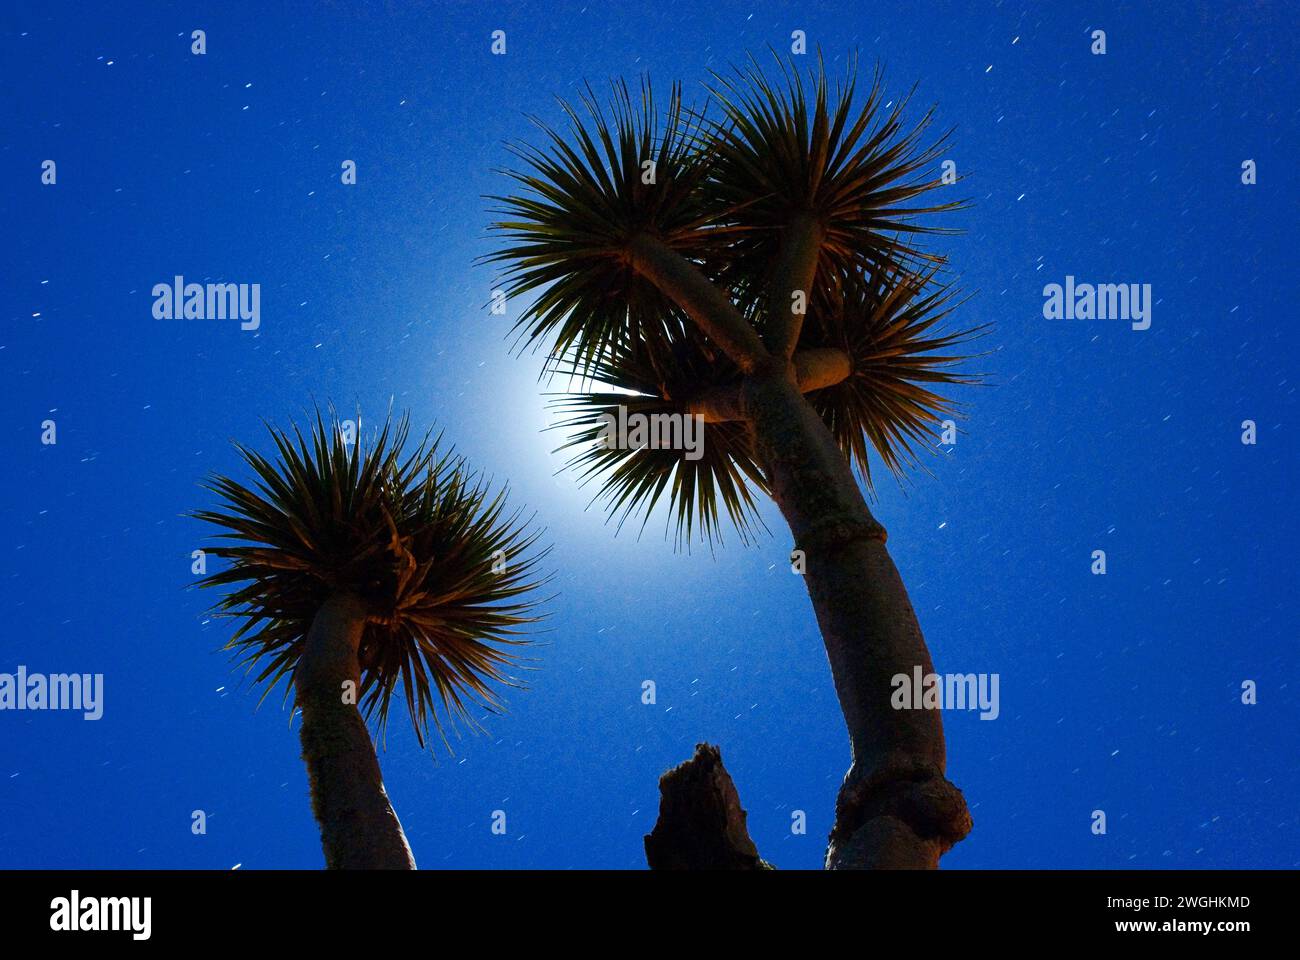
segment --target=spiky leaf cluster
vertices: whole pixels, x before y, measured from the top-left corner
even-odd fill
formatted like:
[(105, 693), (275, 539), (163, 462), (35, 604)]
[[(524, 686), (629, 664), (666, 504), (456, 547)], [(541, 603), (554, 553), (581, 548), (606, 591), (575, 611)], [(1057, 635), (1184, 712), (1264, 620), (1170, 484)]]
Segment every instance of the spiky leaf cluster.
[(353, 444), (318, 412), (308, 434), (268, 427), (275, 449), (271, 457), (237, 443), (236, 447), (253, 474), (249, 483), (215, 475), (204, 485), (223, 500), (218, 509), (198, 511), (193, 515), (223, 529), (210, 553), (230, 563), (202, 579), (201, 586), (226, 590), (215, 610), (242, 622), (227, 646), (268, 693), (287, 679), (287, 699), (311, 622), (327, 599), (344, 592), (360, 596), (368, 615), (359, 650), (361, 681), (359, 708), (383, 730), (399, 687), (418, 738), (423, 745), (431, 723), (441, 733), (447, 720), (476, 725), (474, 710), (500, 708), (496, 686), (516, 684), (510, 673), (525, 625), (535, 622), (536, 567), (546, 551), (534, 551), (540, 533), (528, 531), (518, 512), (507, 513), (504, 489), (493, 492), (451, 451), (443, 452), (436, 438), (408, 446), (409, 420), (386, 421), (369, 441), (359, 435)]
[[(601, 485), (598, 495), (620, 522), (667, 499), (679, 541), (696, 533), (712, 541), (725, 516), (747, 536), (755, 516), (750, 491), (764, 486), (742, 423), (708, 424), (705, 458), (692, 462), (683, 450), (616, 450), (591, 447), (603, 415), (620, 405), (646, 413), (686, 413), (690, 399), (711, 386), (737, 382), (736, 366), (656, 286), (632, 269), (628, 240), (642, 233), (658, 238), (724, 291), (742, 316), (762, 335), (768, 326), (768, 289), (787, 228), (797, 216), (812, 216), (822, 231), (814, 285), (796, 349), (832, 346), (849, 351), (852, 376), (809, 397), (848, 457), (871, 485), (869, 447), (895, 476), (917, 461), (917, 448), (933, 444), (931, 425), (954, 409), (941, 388), (973, 380), (950, 369), (964, 358), (956, 349), (980, 330), (945, 328), (955, 291), (934, 278), (942, 259), (913, 246), (920, 234), (946, 232), (916, 219), (962, 206), (925, 199), (940, 185), (936, 164), (947, 135), (931, 139), (932, 111), (908, 126), (904, 101), (887, 100), (879, 71), (860, 97), (853, 66), (833, 89), (821, 64), (806, 76), (779, 59), (776, 74), (768, 76), (753, 62), (707, 84), (710, 98), (701, 108), (687, 108), (675, 86), (661, 115), (645, 81), (635, 105), (620, 82), (605, 106), (586, 89), (579, 111), (566, 106), (567, 131), (543, 127), (546, 146), (514, 148), (527, 169), (507, 172), (522, 189), (514, 196), (496, 198), (507, 217), (493, 225), (505, 244), (485, 259), (506, 265), (510, 295), (535, 294), (517, 322), (522, 342), (546, 347), (551, 371), (577, 377), (581, 387), (557, 402), (575, 454), (568, 464)], [(656, 185), (642, 183), (643, 163), (655, 157)]]

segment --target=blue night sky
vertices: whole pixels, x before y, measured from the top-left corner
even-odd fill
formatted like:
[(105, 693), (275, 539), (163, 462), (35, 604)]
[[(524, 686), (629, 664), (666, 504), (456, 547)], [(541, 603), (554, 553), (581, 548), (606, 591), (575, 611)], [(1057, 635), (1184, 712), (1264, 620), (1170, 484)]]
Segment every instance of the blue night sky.
[[(395, 716), (380, 764), (421, 867), (639, 868), (658, 806), (657, 777), (705, 739), (721, 746), (761, 854), (784, 868), (819, 867), (849, 749), (810, 604), (787, 559), (791, 540), (776, 509), (762, 506), (770, 538), (675, 553), (661, 514), (617, 534), (554, 453), (537, 357), (510, 354), (509, 326), (524, 304), (491, 316), (487, 194), (503, 191), (504, 140), (535, 137), (525, 114), (558, 120), (554, 95), (573, 96), (580, 81), (641, 74), (687, 87), (804, 29), (837, 74), (851, 51), (886, 65), (888, 90), (937, 107), (971, 209), (948, 219), (965, 233), (932, 241), (973, 296), (961, 320), (995, 325), (976, 364), (990, 384), (957, 391), (967, 415), (958, 444), (926, 458), (933, 473), (879, 484), (877, 510), (940, 671), (1000, 674), (1001, 716), (947, 713), (949, 778), (966, 792), (976, 828), (943, 862), (949, 867), (1300, 867), (1295, 584), (1296, 226), (1297, 33), (1285, 3), (624, 3), (264, 4), (9, 5), (0, 20), (0, 219), (6, 239), (0, 310), (0, 671), (104, 673), (104, 716), (0, 712), (0, 867), (317, 868), (323, 861), (297, 740), (276, 695), (262, 706), (220, 649), (233, 627), (204, 613), (214, 595), (191, 589), (190, 555), (210, 532), (184, 513), (213, 503), (197, 483), (211, 470), (244, 475), (229, 440), (267, 446), (262, 417), (284, 424), (319, 400), (380, 419), (391, 401), (422, 429), (433, 424), (546, 525), (558, 592), (528, 690), (509, 695), (510, 713), (434, 757)], [(261, 326), (153, 318), (151, 288), (174, 277), (261, 283)], [(1065, 279), (1152, 284), (1151, 329), (1116, 321), (1043, 319), (1043, 286)], [(207, 55), (190, 54), (191, 30), (206, 30)], [(1107, 55), (1090, 54), (1092, 30), (1107, 31)], [(1093, 550), (1107, 551), (1107, 575), (1089, 573)], [(339, 183), (343, 160), (356, 160), (357, 185)], [(1241, 704), (1242, 681), (1258, 683), (1258, 705)], [(191, 834), (191, 811), (208, 813), (207, 835)], [(43, 160), (57, 161), (57, 184), (40, 184)], [(808, 834), (791, 834), (793, 810), (807, 811)], [(488, 50), (495, 29), (507, 31), (506, 56)], [(1243, 160), (1256, 160), (1258, 184), (1241, 184)], [(1090, 832), (1093, 810), (1107, 811), (1107, 835)], [(508, 835), (490, 832), (495, 809), (507, 811)], [(40, 443), (45, 419), (57, 422), (57, 445)], [(657, 682), (657, 704), (640, 703), (644, 680)], [(1255, 446), (1240, 442), (1245, 419), (1259, 428)]]

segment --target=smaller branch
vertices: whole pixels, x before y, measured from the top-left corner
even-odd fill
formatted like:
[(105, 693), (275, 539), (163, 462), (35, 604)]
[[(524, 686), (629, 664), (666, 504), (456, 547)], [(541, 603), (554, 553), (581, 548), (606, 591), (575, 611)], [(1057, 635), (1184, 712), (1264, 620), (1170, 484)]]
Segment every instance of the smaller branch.
[(716, 423), (747, 420), (743, 406), (740, 386), (710, 387), (690, 401), (687, 408), (688, 414), (702, 416), (705, 423)]
[(627, 256), (633, 268), (651, 281), (666, 295), (679, 305), (705, 334), (719, 346), (744, 373), (751, 372), (771, 359), (756, 331), (737, 310), (727, 295), (699, 271), (695, 265), (658, 239), (642, 234), (633, 238), (627, 245)]
[(796, 381), (801, 393), (807, 393), (835, 385), (847, 379), (852, 373), (852, 362), (848, 352), (835, 348), (813, 348), (796, 352), (793, 357)]
[[(793, 376), (802, 394), (836, 385), (846, 379), (852, 374), (852, 363), (848, 352), (834, 348), (814, 348), (797, 352), (792, 359)], [(749, 419), (744, 407), (741, 385), (708, 388), (688, 403), (689, 414), (703, 416), (705, 423), (737, 421)]]
[(755, 870), (774, 869), (761, 859), (747, 829), (746, 815), (733, 782), (722, 763), (719, 748), (706, 744), (697, 744), (694, 756), (688, 761), (666, 772), (659, 780), (661, 797), (659, 816), (653, 830), (644, 840), (648, 866), (653, 870)]
[[(821, 246), (824, 239), (824, 230), (814, 215), (804, 212), (793, 217), (783, 236), (768, 292), (768, 326), (767, 345), (772, 355), (787, 361), (795, 352), (812, 293)], [(796, 292), (802, 295), (802, 314), (794, 311)]]

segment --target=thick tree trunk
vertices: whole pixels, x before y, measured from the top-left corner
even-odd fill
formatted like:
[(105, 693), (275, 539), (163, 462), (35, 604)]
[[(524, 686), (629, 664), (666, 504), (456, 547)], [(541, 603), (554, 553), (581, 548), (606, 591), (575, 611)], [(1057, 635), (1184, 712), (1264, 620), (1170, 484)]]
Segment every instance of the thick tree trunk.
[(852, 765), (841, 788), (826, 863), (828, 869), (877, 868), (937, 868), (939, 857), (970, 831), (970, 819), (962, 793), (945, 778), (945, 748), (940, 712), (891, 708), (892, 678), (920, 666), (925, 674), (932, 672), (931, 660), (903, 583), (886, 549), (884, 529), (870, 513), (850, 466), (825, 425), (788, 375), (761, 374), (747, 378), (743, 403), (751, 423), (757, 456), (766, 471), (773, 496), (791, 528), (796, 549), (804, 551), (806, 584), (816, 613), (851, 741)]
[[(328, 600), (314, 617), (295, 679), (296, 701), (302, 712), (300, 735), (304, 760), (307, 766), (314, 814), (320, 829), (328, 869), (415, 869), (415, 863), (400, 824), (386, 794), (370, 734), (356, 704), (360, 687), (358, 650), (367, 615), (360, 598), (343, 593)], [(351, 683), (351, 697), (345, 697), (346, 682)]]

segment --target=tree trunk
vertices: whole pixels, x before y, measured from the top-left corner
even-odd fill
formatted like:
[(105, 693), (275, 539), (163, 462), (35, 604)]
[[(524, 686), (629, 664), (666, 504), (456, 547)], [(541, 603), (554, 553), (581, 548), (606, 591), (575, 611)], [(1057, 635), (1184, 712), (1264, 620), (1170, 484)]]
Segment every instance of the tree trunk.
[(806, 584), (816, 613), (851, 742), (852, 764), (841, 787), (826, 862), (827, 869), (937, 868), (939, 857), (969, 832), (971, 824), (963, 796), (944, 776), (946, 758), (941, 717), (937, 710), (892, 709), (892, 678), (920, 666), (925, 674), (932, 672), (931, 660), (905, 588), (885, 546), (885, 530), (870, 513), (850, 466), (823, 422), (788, 375), (767, 373), (746, 378), (744, 405), (750, 420), (757, 458), (766, 471), (773, 498), (789, 524), (796, 549), (804, 551)]
[[(319, 824), (327, 869), (415, 869), (414, 860), (398, 819), (387, 797), (371, 737), (356, 705), (360, 688), (358, 650), (367, 615), (360, 598), (344, 593), (329, 599), (316, 614), (305, 642), (305, 648), (295, 676), (296, 703), (302, 712), (300, 735), (304, 760), (307, 766), (314, 814)], [(345, 683), (351, 681), (351, 696), (345, 696)]]

